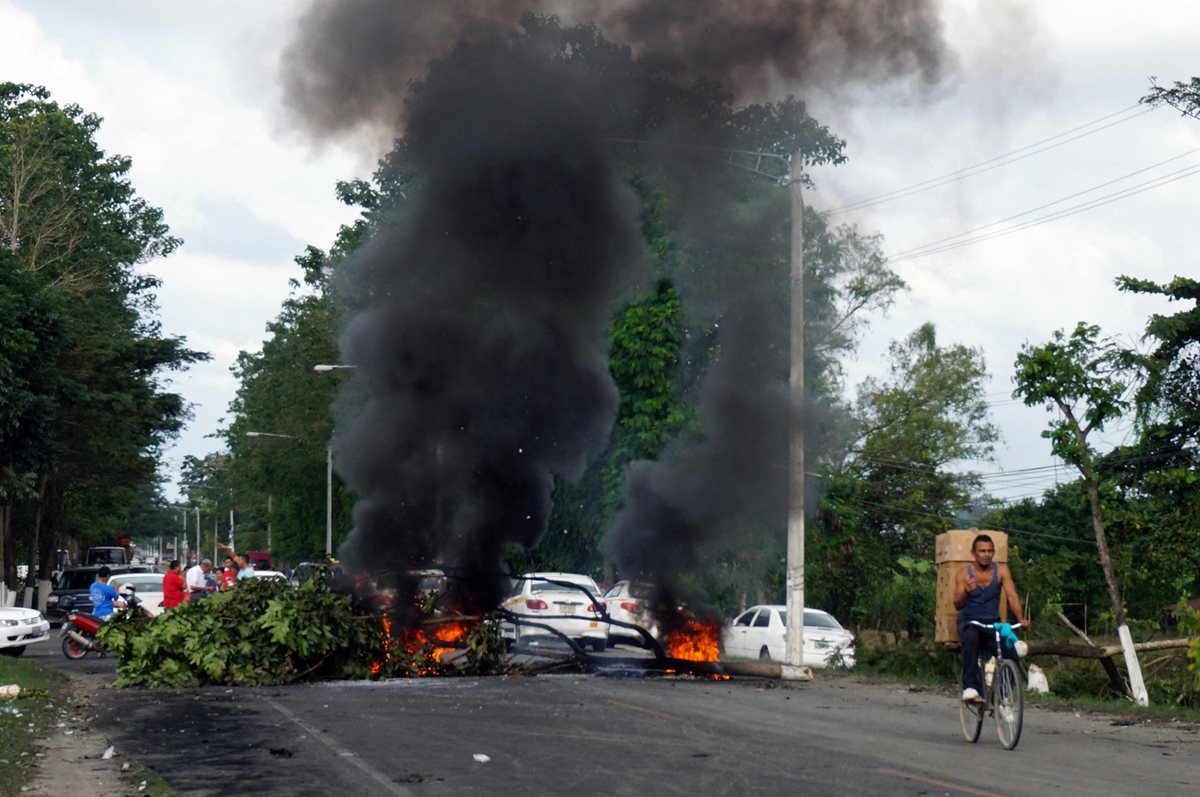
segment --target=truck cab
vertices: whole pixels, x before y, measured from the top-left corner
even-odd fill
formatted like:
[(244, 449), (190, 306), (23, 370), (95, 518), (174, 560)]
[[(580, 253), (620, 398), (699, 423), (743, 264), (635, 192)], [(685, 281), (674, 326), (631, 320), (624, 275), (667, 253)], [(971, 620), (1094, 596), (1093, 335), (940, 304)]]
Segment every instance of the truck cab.
[(126, 548), (119, 546), (93, 546), (86, 551), (85, 566), (102, 565), (126, 565), (130, 563)]

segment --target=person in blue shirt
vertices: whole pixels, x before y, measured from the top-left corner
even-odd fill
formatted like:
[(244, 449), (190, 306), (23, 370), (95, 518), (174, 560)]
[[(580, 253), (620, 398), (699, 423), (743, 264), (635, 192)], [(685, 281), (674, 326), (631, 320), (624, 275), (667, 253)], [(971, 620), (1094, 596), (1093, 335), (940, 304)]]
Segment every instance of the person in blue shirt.
[(107, 583), (112, 571), (106, 566), (102, 566), (97, 573), (97, 580), (89, 587), (89, 593), (93, 606), (92, 614), (103, 620), (109, 620), (114, 613), (117, 603), (121, 602), (121, 598), (115, 589)]
[(253, 567), (246, 556), (238, 553), (229, 546), (217, 543), (218, 547), (227, 552), (228, 557), (232, 558), (236, 572), (236, 580), (240, 581), (245, 579), (254, 577), (255, 571)]

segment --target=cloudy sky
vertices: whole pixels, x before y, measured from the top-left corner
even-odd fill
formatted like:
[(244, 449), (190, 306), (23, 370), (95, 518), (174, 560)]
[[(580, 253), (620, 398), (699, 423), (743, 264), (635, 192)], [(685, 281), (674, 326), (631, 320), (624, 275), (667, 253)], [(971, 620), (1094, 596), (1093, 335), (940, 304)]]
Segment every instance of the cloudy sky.
[[(1200, 74), (1194, 31), (1200, 29), (1200, 4), (1180, 0), (1142, 3), (1051, 0), (1037, 3), (999, 1), (945, 4), (946, 35), (958, 63), (941, 88), (926, 97), (848, 93), (810, 96), (810, 112), (848, 141), (849, 164), (815, 173), (819, 190), (808, 198), (817, 208), (836, 209), (981, 165), (996, 167), (917, 193), (837, 214), (836, 219), (885, 235), (884, 248), (911, 287), (886, 319), (876, 320), (848, 374), (852, 385), (881, 370), (887, 345), (927, 320), (936, 323), (940, 341), (981, 347), (994, 377), (989, 390), (1004, 437), (994, 462), (983, 465), (995, 493), (1008, 498), (1031, 495), (1069, 473), (1054, 470), (1047, 443), (1039, 437), (1048, 416), (1011, 401), (1012, 360), (1024, 342), (1043, 343), (1053, 331), (1086, 319), (1127, 342), (1138, 340), (1149, 314), (1170, 309), (1165, 303), (1117, 293), (1112, 279), (1122, 273), (1164, 282), (1177, 275), (1197, 276), (1199, 178), (1182, 169), (1200, 166), (1200, 123), (1164, 109), (1142, 114), (1135, 106), (1155, 75), (1167, 83)], [(291, 260), (309, 243), (325, 248), (351, 213), (332, 196), (335, 180), (369, 175), (376, 154), (332, 144), (317, 148), (285, 128), (280, 111), (276, 61), (303, 0), (164, 2), (157, 0), (0, 0), (0, 79), (45, 85), (59, 102), (74, 102), (106, 119), (98, 137), (106, 150), (133, 158), (132, 180), (142, 197), (163, 208), (173, 231), (187, 242), (180, 252), (147, 267), (164, 281), (158, 295), (164, 328), (214, 356), (175, 384), (195, 408), (195, 419), (167, 457), (173, 478), (184, 455), (208, 453), (236, 386), (229, 369), (239, 350), (257, 350), (297, 271)], [(945, 239), (965, 245), (917, 258), (902, 255)], [(970, 242), (1033, 220), (1028, 229)], [(1118, 427), (1107, 438), (1118, 443), (1129, 430)]]

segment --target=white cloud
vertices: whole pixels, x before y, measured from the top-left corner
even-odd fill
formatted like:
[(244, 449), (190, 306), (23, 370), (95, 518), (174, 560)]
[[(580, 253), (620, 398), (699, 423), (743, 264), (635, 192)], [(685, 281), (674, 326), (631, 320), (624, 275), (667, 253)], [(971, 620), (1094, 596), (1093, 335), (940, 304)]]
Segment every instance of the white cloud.
[[(153, 0), (0, 2), (0, 78), (44, 84), (60, 102), (76, 102), (106, 119), (99, 137), (106, 149), (133, 157), (133, 184), (188, 241), (170, 260), (149, 266), (164, 282), (159, 294), (164, 329), (215, 355), (177, 381), (197, 407), (196, 419), (171, 457), (204, 453), (236, 386), (228, 370), (239, 349), (257, 349), (296, 271), (291, 259), (306, 242), (325, 247), (350, 212), (332, 197), (335, 179), (366, 175), (370, 160), (335, 148), (315, 149), (282, 126), (274, 66), (302, 0), (164, 3)], [(848, 140), (848, 165), (814, 172), (819, 188), (807, 201), (825, 209), (954, 171), (1132, 105), (1145, 93), (1151, 74), (1169, 82), (1196, 74), (1195, 31), (1200, 28), (1200, 4), (1178, 1), (1145, 6), (1112, 1), (945, 3), (947, 34), (959, 56), (959, 72), (927, 102), (857, 91), (810, 99), (812, 113)], [(1118, 293), (1111, 282), (1120, 273), (1164, 281), (1178, 274), (1195, 274), (1200, 231), (1195, 223), (1198, 176), (1033, 230), (896, 265), (912, 288), (887, 318), (877, 319), (848, 373), (850, 385), (880, 371), (887, 344), (931, 319), (944, 343), (961, 342), (984, 348), (1001, 403), (1007, 400), (1013, 357), (1025, 341), (1043, 342), (1053, 330), (1085, 320), (1101, 324), (1108, 334), (1138, 337), (1149, 314), (1166, 308), (1165, 303)], [(1200, 145), (1200, 122), (1162, 110), (975, 178), (840, 218), (886, 235), (885, 252), (897, 252), (1003, 218)], [(1049, 464), (1042, 411), (1008, 405), (995, 408), (1006, 437), (999, 464), (1007, 469)]]

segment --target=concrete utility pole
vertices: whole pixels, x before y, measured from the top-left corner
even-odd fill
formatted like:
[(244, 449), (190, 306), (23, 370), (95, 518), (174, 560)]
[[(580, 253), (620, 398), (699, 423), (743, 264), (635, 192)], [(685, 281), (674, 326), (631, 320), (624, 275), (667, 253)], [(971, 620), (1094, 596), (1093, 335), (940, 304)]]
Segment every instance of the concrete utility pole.
[(805, 502), (804, 432), (805, 415), (804, 360), (804, 269), (803, 202), (801, 193), (802, 153), (798, 151), (792, 155), (789, 167), (789, 186), (791, 194), (790, 311), (789, 503), (787, 549), (787, 621), (785, 655), (785, 665), (799, 667), (803, 665)]
[(327, 447), (326, 502), (326, 539), (325, 552), (327, 557), (331, 557), (332, 553), (333, 513), (332, 497), (333, 493), (332, 489), (333, 477), (333, 448), (331, 443)]

